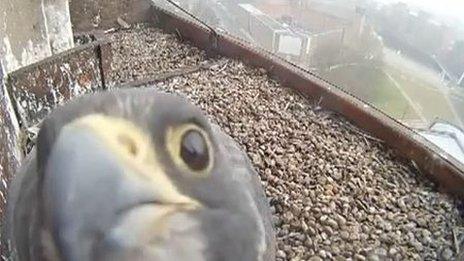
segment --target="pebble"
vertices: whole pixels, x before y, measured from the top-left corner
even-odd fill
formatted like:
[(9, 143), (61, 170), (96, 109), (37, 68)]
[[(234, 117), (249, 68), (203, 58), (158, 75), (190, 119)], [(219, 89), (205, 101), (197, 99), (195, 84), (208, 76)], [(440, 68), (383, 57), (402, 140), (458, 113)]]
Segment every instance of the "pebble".
[(441, 256), (443, 259), (444, 260), (452, 260), (454, 254), (452, 250), (448, 248), (444, 249), (441, 255)]
[(349, 232), (345, 231), (341, 231), (340, 233), (340, 237), (344, 240), (348, 240), (350, 237), (350, 236)]
[[(317, 109), (315, 104), (269, 78), (262, 69), (251, 68), (239, 61), (223, 58), (207, 58), (204, 52), (156, 29), (142, 26), (134, 26), (130, 29), (111, 34), (113, 58), (109, 80), (111, 86), (144, 78), (162, 72), (168, 72), (208, 62), (218, 62), (219, 66), (161, 81), (150, 87), (184, 96), (197, 105), (227, 133), (237, 141), (248, 154), (260, 176), (273, 210), (278, 243), (277, 257), (282, 260), (321, 260), (326, 259), (379, 260), (386, 255), (396, 260), (453, 260), (458, 254), (450, 248), (453, 244), (452, 228), (464, 226), (456, 200), (437, 192), (434, 184), (420, 174), (414, 167), (398, 157), (390, 148), (370, 138), (344, 118), (331, 112)], [(368, 255), (373, 248), (381, 251)]]
[(284, 258), (286, 258), (286, 253), (284, 251), (280, 250), (278, 250), (277, 253), (277, 257)]
[(388, 252), (391, 257), (393, 257), (399, 252), (395, 249), (397, 248), (390, 248), (389, 252)]

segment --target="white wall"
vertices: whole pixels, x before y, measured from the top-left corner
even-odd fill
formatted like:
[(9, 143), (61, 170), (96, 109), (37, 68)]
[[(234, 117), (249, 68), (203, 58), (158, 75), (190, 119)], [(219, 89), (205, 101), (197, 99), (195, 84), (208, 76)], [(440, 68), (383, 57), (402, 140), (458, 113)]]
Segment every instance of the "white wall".
[(19, 68), (41, 60), (47, 57), (73, 47), (73, 41), (72, 30), (69, 12), (68, 0), (38, 0), (34, 1), (26, 0), (2, 0), (0, 3), (0, 60), (6, 73), (13, 71)]

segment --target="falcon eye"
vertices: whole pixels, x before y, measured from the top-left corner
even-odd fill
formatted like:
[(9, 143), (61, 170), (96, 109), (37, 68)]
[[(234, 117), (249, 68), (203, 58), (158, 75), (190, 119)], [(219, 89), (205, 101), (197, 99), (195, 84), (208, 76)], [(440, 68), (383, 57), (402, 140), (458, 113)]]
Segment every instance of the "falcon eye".
[(210, 156), (208, 149), (208, 145), (205, 138), (203, 134), (197, 130), (193, 129), (186, 132), (182, 135), (181, 142), (180, 155), (182, 159), (189, 168), (194, 171), (201, 171), (206, 169), (209, 165)]
[(167, 129), (166, 134), (166, 148), (169, 153), (174, 164), (180, 169), (182, 174), (195, 174), (195, 177), (200, 178), (205, 178), (210, 175), (214, 164), (214, 147), (207, 132), (198, 125), (190, 123), (178, 126), (173, 126)]

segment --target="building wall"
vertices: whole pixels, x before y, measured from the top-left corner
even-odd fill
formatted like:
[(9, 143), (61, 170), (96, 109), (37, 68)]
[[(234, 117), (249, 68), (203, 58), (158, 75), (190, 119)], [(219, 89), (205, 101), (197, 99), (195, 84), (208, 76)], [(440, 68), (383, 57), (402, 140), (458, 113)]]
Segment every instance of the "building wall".
[(72, 47), (73, 43), (71, 24), (69, 15), (68, 0), (38, 0), (34, 1), (26, 0), (2, 0), (0, 3), (0, 62), (2, 63), (6, 73), (10, 72), (19, 68), (25, 66)]
[(272, 4), (266, 1), (257, 5), (257, 8), (263, 11), (263, 12), (276, 19), (280, 19), (286, 17), (291, 17), (292, 21), (305, 29), (314, 33), (323, 32), (329, 30), (339, 29), (341, 27), (346, 25), (348, 21), (339, 17), (322, 12), (318, 10), (309, 2), (305, 2), (300, 5), (297, 5), (292, 2), (286, 1)]
[(275, 33), (273, 29), (271, 28), (256, 16), (251, 16), (250, 19), (250, 26), (249, 30), (250, 34), (254, 36), (255, 40), (264, 48), (269, 51), (273, 52), (274, 51), (275, 43), (275, 36), (274, 38)]
[(44, 13), (47, 21), (48, 29), (49, 42), (51, 50), (53, 54), (69, 49), (73, 47), (73, 31), (72, 27), (70, 14), (69, 9), (69, 4), (68, 0), (44, 0)]

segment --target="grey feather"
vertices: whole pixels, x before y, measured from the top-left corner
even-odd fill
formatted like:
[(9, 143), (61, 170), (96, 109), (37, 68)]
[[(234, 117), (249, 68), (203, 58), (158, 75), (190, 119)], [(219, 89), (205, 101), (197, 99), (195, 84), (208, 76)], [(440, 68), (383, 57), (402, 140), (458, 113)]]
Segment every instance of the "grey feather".
[[(51, 229), (55, 224), (46, 217), (43, 206), (43, 176), (48, 157), (63, 126), (77, 118), (94, 113), (99, 113), (127, 119), (149, 132), (160, 133), (165, 124), (181, 122), (194, 119), (206, 129), (214, 138), (218, 146), (220, 163), (211, 179), (201, 181), (192, 177), (186, 177), (177, 171), (168, 158), (161, 158), (173, 181), (182, 193), (202, 201), (210, 210), (196, 215), (201, 224), (195, 231), (203, 232), (208, 242), (208, 260), (253, 260), (258, 252), (263, 260), (275, 260), (276, 244), (269, 205), (258, 175), (247, 156), (234, 140), (224, 133), (218, 126), (209, 124), (199, 109), (180, 98), (150, 90), (123, 90), (84, 96), (54, 111), (42, 128), (38, 141), (38, 148), (29, 155), (18, 172), (10, 188), (5, 226), (1, 240), (11, 246), (10, 250), (16, 253), (15, 257), (21, 260), (58, 260), (60, 251), (53, 242), (54, 235)], [(159, 137), (153, 137), (156, 149), (162, 151), (162, 142)]]
[(272, 222), (272, 214), (269, 207), (269, 203), (264, 191), (258, 174), (254, 169), (249, 158), (246, 154), (232, 138), (223, 132), (219, 126), (213, 124), (212, 127), (214, 134), (219, 141), (221, 148), (227, 156), (230, 163), (235, 171), (233, 173), (240, 182), (247, 186), (257, 207), (259, 216), (257, 219), (262, 221), (265, 229), (264, 239), (265, 243), (265, 252), (263, 258), (265, 260), (275, 260), (276, 246), (276, 242), (274, 230)]

